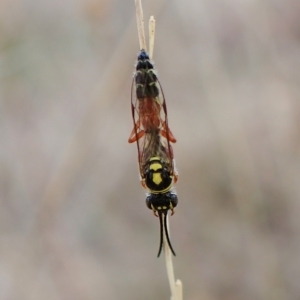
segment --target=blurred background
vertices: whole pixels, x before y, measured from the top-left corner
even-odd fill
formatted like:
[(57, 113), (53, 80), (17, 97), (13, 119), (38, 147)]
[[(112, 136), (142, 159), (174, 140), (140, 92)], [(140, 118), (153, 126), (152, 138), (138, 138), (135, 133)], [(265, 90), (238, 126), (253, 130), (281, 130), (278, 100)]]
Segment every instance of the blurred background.
[[(126, 143), (133, 126), (130, 109), (130, 91), (135, 61), (139, 50), (134, 1), (112, 0), (52, 0), (0, 0), (0, 244), (0, 300), (18, 300), (171, 299), (163, 257), (156, 259), (159, 242), (159, 223), (145, 204), (145, 193), (139, 182), (136, 146)], [(167, 101), (170, 127), (179, 142), (173, 146), (180, 178), (177, 187), (180, 202), (175, 215), (170, 218), (172, 241), (177, 256), (174, 260), (175, 276), (183, 281), (184, 300), (292, 300), (300, 298), (300, 131), (300, 17), (300, 2), (296, 0), (241, 1), (231, 0), (200, 0), (183, 1), (143, 0), (145, 21), (154, 14), (157, 27), (154, 54), (154, 60)]]

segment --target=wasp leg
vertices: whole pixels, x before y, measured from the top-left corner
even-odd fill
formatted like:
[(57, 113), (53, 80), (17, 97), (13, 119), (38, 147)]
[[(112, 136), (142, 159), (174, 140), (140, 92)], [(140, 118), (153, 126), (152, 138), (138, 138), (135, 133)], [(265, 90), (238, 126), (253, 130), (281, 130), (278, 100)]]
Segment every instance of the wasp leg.
[(179, 176), (177, 172), (174, 172), (174, 177), (173, 181), (174, 179), (174, 184), (177, 183), (178, 179)]
[(163, 122), (162, 125), (163, 129), (161, 131), (162, 136), (163, 136), (167, 139), (173, 143), (177, 143), (175, 142), (177, 141), (170, 129), (167, 127), (165, 122)]
[(158, 216), (157, 212), (154, 207), (152, 203), (151, 206), (154, 216), (158, 217), (159, 215)]
[(174, 161), (173, 153), (172, 149), (170, 149), (171, 153), (172, 151), (171, 156), (173, 160), (172, 159), (173, 169), (173, 180), (174, 184), (177, 183), (179, 176), (176, 166), (175, 159)]
[(145, 132), (144, 130), (140, 130), (140, 121), (138, 120), (134, 126), (133, 130), (132, 131), (128, 140), (129, 143), (131, 143), (135, 142), (140, 139), (140, 138), (144, 136)]
[(147, 187), (145, 183), (145, 179), (141, 179), (141, 184), (143, 188), (147, 189)]
[(170, 201), (170, 206), (169, 207), (171, 212), (171, 216), (175, 214), (175, 210), (171, 202)]
[(153, 215), (157, 217), (159, 217), (158, 213), (156, 212), (158, 211), (153, 211)]

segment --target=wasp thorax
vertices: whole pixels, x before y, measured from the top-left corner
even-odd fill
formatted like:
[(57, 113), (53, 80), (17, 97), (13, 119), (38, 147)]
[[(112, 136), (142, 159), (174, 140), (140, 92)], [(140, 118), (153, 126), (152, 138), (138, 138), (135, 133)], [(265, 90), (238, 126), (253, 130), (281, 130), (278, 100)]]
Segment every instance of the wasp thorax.
[(155, 158), (151, 158), (149, 164), (148, 168), (145, 173), (145, 184), (149, 190), (153, 193), (163, 193), (169, 191), (171, 187), (172, 183), (172, 179), (173, 179), (170, 173), (164, 165), (159, 158), (153, 157)]

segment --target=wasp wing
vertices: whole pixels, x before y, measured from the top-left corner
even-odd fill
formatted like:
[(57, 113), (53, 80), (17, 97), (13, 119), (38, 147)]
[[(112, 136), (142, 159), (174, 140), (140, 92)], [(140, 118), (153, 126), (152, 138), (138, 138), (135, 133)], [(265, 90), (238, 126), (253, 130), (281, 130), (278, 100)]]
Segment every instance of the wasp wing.
[[(153, 77), (150, 78), (151, 85), (148, 84), (147, 80), (143, 80), (143, 84), (137, 83), (142, 80), (135, 78), (141, 74), (135, 76), (133, 80), (131, 95), (131, 107), (134, 126), (128, 142), (136, 142), (138, 150), (138, 158), (141, 177), (143, 177), (145, 167), (151, 157), (157, 156), (162, 158), (167, 165), (170, 166), (170, 172), (174, 175), (173, 150), (169, 142), (176, 142), (176, 140), (168, 126), (167, 109), (163, 91), (158, 80), (153, 81)], [(156, 89), (153, 89), (153, 85), (155, 85)]]

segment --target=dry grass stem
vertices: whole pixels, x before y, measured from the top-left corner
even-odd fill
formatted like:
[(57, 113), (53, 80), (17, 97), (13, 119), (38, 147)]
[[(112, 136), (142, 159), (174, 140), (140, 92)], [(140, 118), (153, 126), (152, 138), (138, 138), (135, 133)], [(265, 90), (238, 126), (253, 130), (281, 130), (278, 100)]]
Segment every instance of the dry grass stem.
[[(174, 270), (172, 258), (172, 253), (168, 244), (165, 232), (165, 230), (163, 230), (163, 243), (164, 247), (163, 247), (165, 258), (167, 273), (168, 276), (171, 293), (171, 300), (182, 300), (182, 284), (180, 280), (177, 280), (175, 284), (175, 281)], [(170, 236), (169, 225), (168, 216), (167, 219), (167, 229), (169, 233), (169, 237)]]
[(182, 284), (181, 280), (177, 279), (175, 283), (175, 290), (176, 300), (183, 300), (183, 291)]
[(153, 56), (154, 45), (155, 33), (155, 20), (153, 16), (151, 16), (149, 20), (149, 56), (151, 60)]
[(143, 12), (142, 7), (141, 0), (135, 0), (136, 10), (136, 14), (138, 33), (140, 48), (140, 50), (143, 49), (146, 51), (147, 51), (145, 35), (144, 25)]

